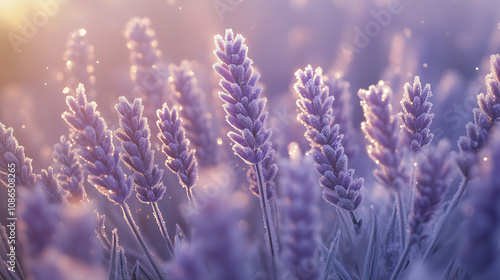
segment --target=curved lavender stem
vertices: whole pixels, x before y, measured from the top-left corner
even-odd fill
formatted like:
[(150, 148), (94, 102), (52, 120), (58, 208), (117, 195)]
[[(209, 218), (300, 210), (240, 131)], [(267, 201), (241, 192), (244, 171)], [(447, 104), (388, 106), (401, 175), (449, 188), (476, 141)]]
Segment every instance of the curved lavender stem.
[(124, 217), (128, 225), (131, 229), (135, 237), (142, 249), (148, 260), (151, 264), (158, 279), (165, 279), (164, 274), (157, 263), (153, 256), (150, 252), (138, 227), (133, 218), (127, 203), (125, 202), (120, 205), (124, 214)]
[(392, 275), (391, 276), (390, 280), (397, 280), (402, 270), (403, 266), (407, 259), (409, 255), (411, 249), (413, 245), (413, 243), (408, 243), (405, 247), (402, 253), (395, 269)]

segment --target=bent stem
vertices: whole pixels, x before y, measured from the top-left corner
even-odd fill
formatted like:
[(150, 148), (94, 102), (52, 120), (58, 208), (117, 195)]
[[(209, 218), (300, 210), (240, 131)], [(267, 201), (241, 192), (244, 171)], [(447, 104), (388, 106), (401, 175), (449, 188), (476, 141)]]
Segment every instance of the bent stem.
[(424, 254), (424, 260), (427, 260), (431, 254), (436, 248), (438, 240), (446, 226), (452, 211), (455, 209), (464, 193), (468, 184), (469, 180), (468, 178), (464, 176), (456, 194), (454, 196), (449, 207), (447, 208), (445, 212), (441, 217), (441, 222), (437, 223), (437, 229), (434, 234), (431, 242), (430, 242), (428, 247)]
[(390, 279), (392, 280), (396, 280), (399, 276), (403, 268), (403, 266), (407, 259), (411, 248), (413, 244), (414, 243), (409, 243), (405, 248), (402, 254), (401, 255), (397, 265)]
[(396, 196), (396, 204), (398, 215), (398, 222), (400, 230), (400, 238), (401, 248), (405, 248), (405, 234), (404, 209), (401, 194), (398, 192)]
[(277, 242), (274, 224), (272, 217), (271, 210), (264, 181), (262, 177), (261, 164), (253, 164), (256, 172), (259, 192), (260, 205), (262, 209), (264, 226), (267, 230), (267, 235), (270, 248), (270, 251), (272, 259), (272, 263), (274, 272), (276, 271), (276, 254), (278, 250), (277, 246)]
[(352, 222), (354, 226), (355, 231), (358, 235), (360, 232), (361, 226), (360, 222), (357, 218), (354, 212), (355, 211), (349, 211), (349, 214)]
[(149, 262), (150, 262), (159, 280), (160, 279), (165, 279), (163, 274), (156, 261), (147, 247), (143, 237), (139, 230), (139, 229), (134, 220), (131, 213), (130, 209), (126, 203), (124, 201), (124, 203), (120, 205), (123, 211), (124, 215), (124, 217), (129, 227), (132, 231), (135, 237), (142, 249)]
[(152, 204), (153, 212), (155, 218), (162, 235), (163, 235), (167, 248), (169, 254), (172, 259), (174, 258), (174, 249), (165, 224), (165, 221), (162, 215), (157, 202), (153, 202)]

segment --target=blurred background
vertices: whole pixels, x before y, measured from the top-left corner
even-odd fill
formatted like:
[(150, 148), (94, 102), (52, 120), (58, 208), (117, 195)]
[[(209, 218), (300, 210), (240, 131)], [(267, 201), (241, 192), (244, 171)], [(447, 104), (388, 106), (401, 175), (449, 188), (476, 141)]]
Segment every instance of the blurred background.
[[(15, 135), (33, 161), (35, 173), (49, 165), (52, 148), (62, 134), (68, 131), (60, 116), (66, 108), (62, 91), (65, 86), (65, 62), (62, 57), (65, 51), (69, 33), (80, 28), (86, 29), (89, 43), (94, 46), (94, 69), (96, 97), (100, 110), (113, 128), (117, 127), (117, 115), (112, 107), (120, 95), (131, 96), (133, 86), (129, 74), (129, 53), (123, 33), (128, 20), (133, 17), (149, 17), (156, 34), (164, 65), (179, 63), (183, 59), (197, 62), (196, 74), (209, 98), (215, 98), (218, 80), (210, 66), (215, 63), (213, 37), (228, 28), (243, 35), (249, 48), (249, 55), (262, 75), (261, 82), (265, 88), (264, 94), (268, 97), (272, 125), (279, 132), (276, 137), (284, 137), (288, 134), (286, 127), (295, 121), (295, 95), (290, 88), (295, 81), (294, 72), (308, 64), (323, 68), (324, 72), (342, 72), (350, 85), (354, 110), (353, 120), (358, 131), (362, 117), (357, 91), (383, 79), (389, 82), (397, 94), (401, 94), (404, 83), (413, 81), (415, 75), (420, 75), (422, 83), (431, 83), (433, 90), (436, 117), (432, 127), (438, 139), (445, 136), (453, 141), (465, 133), (464, 125), (472, 118), (471, 110), (475, 106), (475, 97), (483, 88), (484, 75), (489, 71), (487, 62), (490, 54), (500, 52), (500, 0), (391, 0), (160, 0), (141, 1), (135, 0), (0, 0), (0, 121), (15, 130)], [(395, 110), (399, 112), (399, 96), (394, 99)]]

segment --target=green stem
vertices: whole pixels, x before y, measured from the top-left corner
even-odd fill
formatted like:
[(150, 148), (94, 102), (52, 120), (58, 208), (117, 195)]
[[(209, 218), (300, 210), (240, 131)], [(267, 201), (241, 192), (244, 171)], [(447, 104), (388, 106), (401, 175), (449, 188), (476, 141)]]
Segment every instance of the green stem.
[(468, 177), (463, 177), (462, 181), (458, 189), (451, 202), (450, 206), (446, 209), (445, 213), (441, 217), (441, 222), (437, 224), (437, 228), (433, 237), (433, 238), (424, 254), (424, 260), (428, 259), (433, 251), (436, 249), (437, 243), (449, 220), (449, 217), (458, 204), (465, 191), (469, 181)]
[(150, 251), (147, 247), (143, 237), (139, 230), (139, 229), (134, 220), (131, 213), (130, 209), (126, 203), (124, 201), (124, 203), (120, 205), (123, 211), (125, 220), (131, 229), (135, 237), (142, 249), (149, 262), (150, 262), (155, 272), (158, 277), (158, 279), (165, 279), (165, 278), (159, 267), (159, 266)]
[(274, 224), (271, 213), (271, 210), (263, 177), (261, 169), (261, 164), (254, 164), (258, 184), (260, 204), (262, 209), (263, 215), (263, 219), (264, 225), (267, 230), (267, 235), (270, 248), (270, 251), (272, 259), (272, 264), (274, 272), (276, 271), (276, 255), (278, 250), (277, 246), (276, 237)]
[(168, 233), (165, 223), (165, 221), (160, 210), (157, 202), (153, 202), (152, 204), (153, 212), (155, 218), (162, 235), (163, 235), (167, 248), (169, 254), (172, 259), (174, 258), (174, 248)]

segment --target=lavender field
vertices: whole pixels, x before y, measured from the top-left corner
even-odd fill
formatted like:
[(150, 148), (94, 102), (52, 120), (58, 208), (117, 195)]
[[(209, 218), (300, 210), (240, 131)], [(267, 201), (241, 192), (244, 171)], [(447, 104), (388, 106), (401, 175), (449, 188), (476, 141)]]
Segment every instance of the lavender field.
[(500, 261), (500, 0), (434, 0), (165, 0), (161, 1), (87, 0), (0, 0), (0, 186), (0, 266), (0, 280), (146, 279), (192, 280), (413, 279), (499, 279)]

